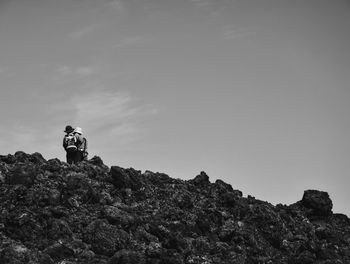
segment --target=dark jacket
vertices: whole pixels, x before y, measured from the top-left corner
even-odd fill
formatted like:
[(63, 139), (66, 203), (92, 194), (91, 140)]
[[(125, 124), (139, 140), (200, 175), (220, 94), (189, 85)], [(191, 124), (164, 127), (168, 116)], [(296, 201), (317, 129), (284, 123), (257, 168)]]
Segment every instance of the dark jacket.
[(73, 133), (68, 133), (64, 136), (62, 145), (65, 150), (66, 150), (67, 146), (67, 143), (66, 138), (69, 136), (73, 136)]

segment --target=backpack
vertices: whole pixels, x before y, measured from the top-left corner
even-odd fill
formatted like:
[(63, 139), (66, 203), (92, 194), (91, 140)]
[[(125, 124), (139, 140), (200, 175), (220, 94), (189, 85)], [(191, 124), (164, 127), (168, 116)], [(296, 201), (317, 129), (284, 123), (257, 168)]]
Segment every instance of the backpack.
[(77, 150), (82, 153), (82, 158), (83, 160), (87, 160), (88, 153), (87, 150), (87, 143), (88, 145), (86, 138), (84, 137), (80, 137), (82, 138), (77, 138), (77, 144), (76, 142), (77, 148)]
[(65, 148), (67, 152), (73, 152), (77, 151), (76, 141), (77, 143), (76, 137), (72, 134), (68, 134), (65, 138), (65, 146), (66, 146)]
[(88, 145), (87, 140), (84, 136), (83, 141), (84, 142), (80, 145), (79, 150), (83, 152), (83, 159), (87, 160), (88, 153), (87, 148), (88, 150)]

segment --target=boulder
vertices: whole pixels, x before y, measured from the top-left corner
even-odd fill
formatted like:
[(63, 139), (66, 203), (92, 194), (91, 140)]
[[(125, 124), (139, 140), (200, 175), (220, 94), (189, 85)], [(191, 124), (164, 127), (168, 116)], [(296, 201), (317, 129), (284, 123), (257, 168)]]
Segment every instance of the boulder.
[(209, 177), (203, 170), (202, 172), (193, 179), (191, 180), (189, 180), (189, 182), (197, 186), (204, 186), (210, 184)]
[(119, 229), (115, 226), (111, 225), (107, 222), (102, 220), (96, 220), (89, 224), (86, 228), (83, 235), (83, 241), (91, 245), (91, 249), (94, 253), (108, 256), (112, 256), (115, 252), (119, 250), (128, 248), (129, 238), (130, 240), (128, 233), (121, 229)]
[(135, 221), (135, 220), (134, 216), (125, 211), (118, 208), (114, 206), (110, 206), (106, 205), (105, 207), (104, 205), (103, 213), (104, 215), (111, 224), (121, 227), (125, 228), (129, 228)]
[(116, 188), (121, 189), (129, 188), (133, 190), (137, 190), (142, 186), (141, 177), (141, 173), (131, 168), (129, 169), (124, 169), (120, 167), (116, 166), (112, 166), (110, 171), (111, 179), (112, 177), (112, 182)]
[(9, 171), (6, 175), (6, 177), (5, 182), (12, 185), (20, 184), (29, 187), (34, 184), (34, 181), (38, 172), (37, 168), (33, 165), (31, 164), (19, 164), (19, 165), (9, 170)]
[(73, 250), (62, 243), (55, 243), (44, 250), (44, 253), (48, 254), (52, 259), (56, 261), (60, 260), (74, 256), (74, 252)]
[(112, 258), (108, 261), (108, 264), (144, 264), (146, 263), (146, 259), (144, 255), (140, 252), (130, 250), (126, 250), (124, 249), (115, 253)]
[(332, 208), (333, 206), (332, 201), (329, 196), (327, 192), (315, 190), (306, 190), (301, 201), (301, 204), (305, 207), (309, 209), (311, 209), (309, 214), (311, 214), (317, 216), (324, 216), (326, 217), (331, 215), (332, 213)]
[(104, 164), (102, 160), (99, 156), (95, 156), (89, 160), (89, 164), (90, 163), (97, 166), (103, 166)]
[(227, 183), (226, 183), (222, 180), (219, 179), (215, 181), (215, 184), (220, 190), (228, 192), (233, 192), (233, 189), (231, 185)]

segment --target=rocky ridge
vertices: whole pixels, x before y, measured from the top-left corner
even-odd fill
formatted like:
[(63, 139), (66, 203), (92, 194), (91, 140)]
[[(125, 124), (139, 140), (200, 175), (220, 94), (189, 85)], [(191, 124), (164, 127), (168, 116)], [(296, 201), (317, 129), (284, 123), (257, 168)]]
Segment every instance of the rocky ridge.
[(165, 174), (147, 171), (143, 173), (132, 168), (126, 169), (117, 166), (107, 167), (99, 157), (94, 157), (88, 161), (75, 165), (70, 165), (57, 159), (45, 160), (40, 153), (28, 154), (18, 151), (13, 155), (0, 155), (0, 263), (7, 264), (37, 263), (42, 264), (98, 264), (129, 264), (133, 263), (148, 264), (269, 264), (309, 264), (350, 263), (350, 222), (346, 215), (332, 213), (332, 200), (326, 192), (315, 190), (307, 190), (300, 201), (290, 205), (273, 205), (250, 196), (244, 198), (241, 191), (218, 179), (212, 184), (204, 171), (189, 181), (172, 178)]

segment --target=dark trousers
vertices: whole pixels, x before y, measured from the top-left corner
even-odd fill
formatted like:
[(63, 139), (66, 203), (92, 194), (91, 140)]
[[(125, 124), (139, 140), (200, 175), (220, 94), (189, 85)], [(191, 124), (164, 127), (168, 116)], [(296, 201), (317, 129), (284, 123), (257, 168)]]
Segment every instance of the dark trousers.
[(83, 153), (84, 152), (78, 151), (76, 153), (76, 162), (79, 162), (84, 160)]
[(72, 164), (77, 164), (77, 163), (82, 161), (84, 160), (84, 156), (82, 151), (80, 151), (76, 150), (78, 151), (67, 152), (66, 156), (67, 162), (67, 163)]
[(67, 151), (66, 156), (67, 163), (71, 164), (76, 163), (76, 152), (68, 152)]

